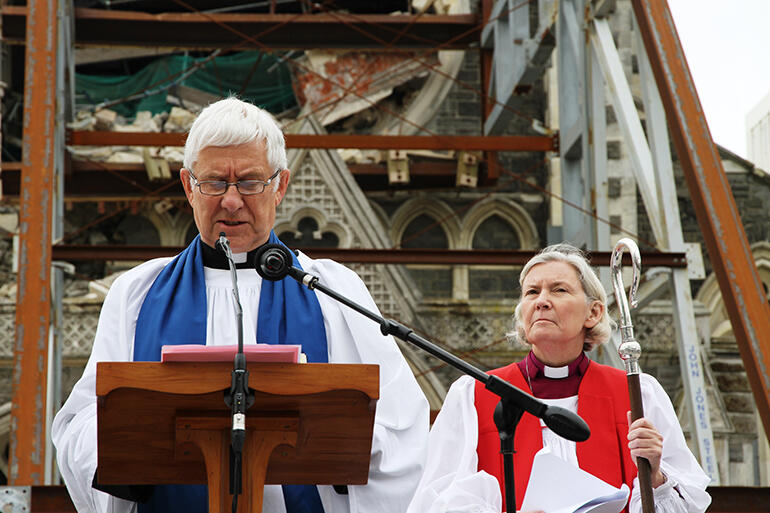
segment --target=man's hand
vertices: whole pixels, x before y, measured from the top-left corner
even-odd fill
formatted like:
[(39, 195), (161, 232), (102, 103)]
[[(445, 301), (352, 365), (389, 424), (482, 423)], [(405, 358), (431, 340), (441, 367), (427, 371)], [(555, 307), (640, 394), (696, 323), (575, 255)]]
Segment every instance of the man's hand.
[(636, 465), (636, 458), (641, 457), (645, 458), (650, 462), (652, 487), (656, 488), (666, 482), (666, 478), (660, 469), (660, 464), (662, 453), (663, 437), (660, 433), (650, 421), (643, 417), (638, 419), (632, 423), (630, 410), (627, 414), (629, 423), (628, 444), (631, 455)]

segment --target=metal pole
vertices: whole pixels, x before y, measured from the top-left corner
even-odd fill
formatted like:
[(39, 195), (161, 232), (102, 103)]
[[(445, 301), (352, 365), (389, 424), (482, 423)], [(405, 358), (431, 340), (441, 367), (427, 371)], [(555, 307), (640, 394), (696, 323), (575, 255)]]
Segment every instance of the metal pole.
[(50, 306), (52, 210), (54, 151), (54, 134), (56, 114), (56, 62), (58, 41), (57, 0), (30, 0), (28, 4), (25, 71), (22, 174), (19, 221), (20, 241), (18, 271), (12, 408), (10, 446), (9, 483), (13, 485), (43, 485), (45, 465), (45, 424)]

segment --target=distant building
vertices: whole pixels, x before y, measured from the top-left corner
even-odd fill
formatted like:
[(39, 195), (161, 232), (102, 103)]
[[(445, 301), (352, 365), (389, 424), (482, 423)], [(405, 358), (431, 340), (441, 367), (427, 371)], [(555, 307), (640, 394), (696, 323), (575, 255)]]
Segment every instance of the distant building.
[(753, 162), (756, 166), (766, 171), (770, 170), (770, 92), (768, 92), (764, 98), (746, 115), (746, 131), (748, 150), (748, 159)]

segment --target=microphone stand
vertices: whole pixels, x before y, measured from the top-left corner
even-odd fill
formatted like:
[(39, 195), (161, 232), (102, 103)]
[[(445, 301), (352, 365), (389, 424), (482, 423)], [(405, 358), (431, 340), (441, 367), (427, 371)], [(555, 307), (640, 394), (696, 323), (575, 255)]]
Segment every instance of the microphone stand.
[(516, 505), (514, 470), (513, 461), (515, 429), (524, 412), (524, 410), (516, 403), (507, 399), (501, 399), (496, 406), (493, 415), (493, 420), (498, 430), (501, 446), (501, 453), (503, 457), (504, 482), (506, 505), (506, 511), (517, 512)]
[(486, 389), (501, 398), (495, 410), (494, 420), (500, 432), (501, 450), (504, 456), (506, 505), (509, 512), (516, 512), (516, 501), (514, 489), (512, 454), (515, 429), (518, 422), (525, 411), (541, 419), (556, 434), (573, 441), (586, 441), (590, 435), (590, 428), (578, 415), (562, 407), (548, 405), (515, 387), (506, 381), (495, 375), (491, 375), (457, 357), (417, 334), (409, 328), (391, 319), (386, 319), (319, 283), (319, 278), (291, 265), (292, 261), (290, 251), (284, 246), (271, 244), (262, 247), (255, 257), (255, 266), (258, 273), (265, 279), (277, 281), (288, 275), (311, 290), (318, 290), (379, 324), (381, 333), (386, 336), (391, 335), (418, 347), (484, 384)]
[(231, 408), (232, 420), (230, 455), (230, 468), (229, 491), (233, 496), (232, 513), (237, 513), (238, 495), (242, 493), (242, 456), (246, 433), (245, 429), (246, 409), (254, 403), (254, 394), (249, 390), (248, 383), (249, 373), (246, 367), (246, 360), (243, 348), (243, 316), (237, 283), (237, 273), (229, 243), (223, 231), (219, 237), (218, 244), (224, 252), (227, 258), (232, 281), (235, 304), (237, 329), (237, 350), (234, 360), (234, 368), (231, 374), (231, 386), (229, 390), (225, 390), (224, 400), (226, 405)]

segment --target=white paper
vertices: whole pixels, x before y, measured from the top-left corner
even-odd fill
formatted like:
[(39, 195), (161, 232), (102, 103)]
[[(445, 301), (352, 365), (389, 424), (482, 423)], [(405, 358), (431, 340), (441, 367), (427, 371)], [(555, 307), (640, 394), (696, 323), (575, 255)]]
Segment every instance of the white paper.
[(535, 455), (529, 482), (520, 511), (543, 511), (547, 513), (619, 513), (626, 505), (630, 492), (627, 484), (622, 484), (621, 488), (617, 488), (552, 454), (549, 448), (545, 447)]

